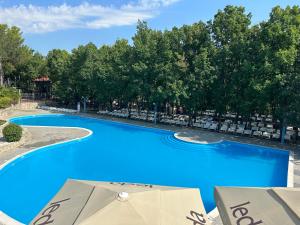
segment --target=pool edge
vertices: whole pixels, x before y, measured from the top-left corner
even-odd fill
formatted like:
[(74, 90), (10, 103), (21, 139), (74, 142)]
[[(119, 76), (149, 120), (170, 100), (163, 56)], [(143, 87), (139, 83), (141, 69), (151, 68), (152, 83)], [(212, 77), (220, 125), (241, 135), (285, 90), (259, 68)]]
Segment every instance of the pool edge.
[[(166, 129), (151, 127), (140, 125), (132, 124), (124, 122), (109, 120), (104, 119), (90, 116), (82, 115), (78, 115), (71, 113), (72, 114), (65, 113), (67, 114), (61, 113), (51, 113), (47, 114), (35, 114), (23, 116), (18, 116), (9, 118), (8, 121), (19, 118), (33, 116), (37, 116), (41, 115), (45, 116), (50, 115), (71, 115), (75, 116), (88, 118), (105, 121), (110, 121), (118, 124), (119, 123), (134, 126), (157, 130), (167, 131), (169, 132), (173, 132), (173, 136), (178, 140), (183, 142), (204, 145), (214, 144), (218, 144), (224, 142), (224, 140), (213, 142), (206, 143), (204, 142), (197, 142), (193, 141), (183, 140), (177, 137), (178, 133), (174, 131)], [(44, 148), (70, 142), (77, 141), (87, 138), (93, 134), (93, 131), (86, 128), (78, 127), (74, 127), (52, 126), (30, 126), (24, 125), (24, 127), (41, 127), (56, 128), (69, 129), (71, 128), (76, 129), (80, 129), (84, 130), (88, 132), (88, 134), (82, 137), (78, 138), (74, 138), (69, 140), (57, 142), (57, 143), (47, 145), (36, 148), (24, 153), (19, 154), (11, 159), (0, 165), (0, 171), (6, 166), (15, 160), (33, 152), (37, 151)], [(235, 141), (227, 140), (230, 142), (255, 146), (274, 149), (275, 150), (288, 151), (289, 153), (288, 167), (287, 176), (287, 187), (294, 187), (294, 154), (292, 150), (283, 149), (260, 145), (256, 144), (252, 144)], [(209, 220), (213, 223), (219, 216), (219, 212), (216, 206), (214, 209), (207, 213)], [(15, 220), (13, 217), (11, 217), (0, 210), (4, 215)], [(22, 225), (24, 224), (16, 220)]]

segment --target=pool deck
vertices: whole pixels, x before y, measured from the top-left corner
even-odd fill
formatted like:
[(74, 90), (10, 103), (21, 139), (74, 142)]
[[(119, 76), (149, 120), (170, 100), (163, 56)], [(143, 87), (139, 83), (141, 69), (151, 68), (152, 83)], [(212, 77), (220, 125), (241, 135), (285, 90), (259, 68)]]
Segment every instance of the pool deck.
[(9, 148), (1, 147), (2, 142), (0, 139), (0, 165), (4, 164), (4, 163), (13, 158), (19, 155), (21, 155), (34, 149), (53, 144), (67, 141), (75, 139), (84, 137), (90, 134), (86, 129), (72, 128), (61, 128), (57, 127), (53, 128), (47, 127), (36, 127), (22, 126), (27, 130), (24, 132), (29, 133), (28, 137), (25, 142), (17, 147)]
[(294, 187), (299, 187), (300, 189), (300, 148), (299, 146), (297, 151), (295, 151), (294, 158)]
[[(234, 141), (243, 143), (252, 144), (289, 150), (291, 155), (289, 169), (289, 181), (293, 181), (288, 186), (300, 187), (300, 146), (292, 145), (289, 144), (283, 145), (278, 142), (269, 140), (246, 137), (221, 133), (213, 132), (192, 128), (182, 127), (160, 124), (154, 124), (141, 121), (131, 120), (98, 115), (94, 114), (87, 114), (79, 113), (80, 116), (97, 118), (102, 119), (122, 122), (132, 124), (168, 130), (176, 132), (175, 137), (181, 140), (201, 144), (207, 144), (225, 141)], [(84, 137), (90, 133), (87, 130), (75, 128), (44, 127), (36, 127), (24, 126), (27, 138), (26, 138), (25, 142), (16, 147), (14, 147), (8, 151), (2, 150), (1, 145), (8, 144), (0, 137), (0, 165), (18, 156), (37, 148), (48, 145)], [(38, 114), (49, 114), (54, 112), (36, 109), (31, 109), (29, 110), (15, 110), (9, 115), (7, 115), (5, 119), (13, 117)], [(218, 215), (217, 209), (209, 215), (213, 218), (213, 225), (223, 225)]]

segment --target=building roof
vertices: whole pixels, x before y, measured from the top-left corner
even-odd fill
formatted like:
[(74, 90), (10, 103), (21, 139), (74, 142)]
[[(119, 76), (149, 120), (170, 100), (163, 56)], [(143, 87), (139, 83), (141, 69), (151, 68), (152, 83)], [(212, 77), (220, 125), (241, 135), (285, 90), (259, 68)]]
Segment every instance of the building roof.
[(33, 80), (35, 81), (33, 82), (49, 82), (50, 80), (48, 76), (42, 76)]

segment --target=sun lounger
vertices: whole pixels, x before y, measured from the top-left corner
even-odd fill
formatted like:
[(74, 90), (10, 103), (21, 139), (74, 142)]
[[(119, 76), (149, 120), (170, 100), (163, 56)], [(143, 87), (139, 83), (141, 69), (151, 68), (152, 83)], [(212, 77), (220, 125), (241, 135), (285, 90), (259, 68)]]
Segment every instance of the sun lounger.
[(276, 133), (273, 133), (272, 136), (273, 139), (279, 139), (280, 137), (280, 130), (277, 130)]
[(251, 136), (253, 131), (248, 129), (246, 130), (244, 130), (243, 134), (246, 135)]
[(257, 126), (260, 127), (264, 127), (264, 123), (260, 122), (260, 124), (259, 122)]
[(220, 129), (221, 132), (227, 132), (228, 130), (228, 125), (227, 124), (223, 124)]
[(218, 124), (216, 123), (215, 123), (211, 124), (212, 125), (208, 128), (211, 130), (215, 130), (213, 131), (217, 130), (218, 126)]
[(268, 130), (268, 128), (266, 127), (262, 127), (261, 126), (260, 131), (264, 132)]
[(211, 125), (211, 123), (210, 122), (206, 122), (203, 128), (205, 129), (209, 129)]
[(270, 132), (266, 131), (264, 132), (263, 132), (262, 136), (265, 138), (270, 139), (272, 135)]
[(243, 134), (245, 129), (241, 127), (237, 129), (236, 132), (238, 134)]
[(229, 133), (234, 133), (236, 130), (236, 126), (237, 128), (236, 124), (232, 124), (228, 130)]
[(262, 131), (254, 131), (253, 134), (253, 136), (260, 137), (262, 136)]
[(295, 134), (295, 132), (290, 130), (288, 130), (285, 135), (284, 139), (288, 141), (291, 141), (293, 138)]
[(201, 127), (201, 123), (200, 122), (196, 122), (192, 125), (195, 127), (200, 128)]

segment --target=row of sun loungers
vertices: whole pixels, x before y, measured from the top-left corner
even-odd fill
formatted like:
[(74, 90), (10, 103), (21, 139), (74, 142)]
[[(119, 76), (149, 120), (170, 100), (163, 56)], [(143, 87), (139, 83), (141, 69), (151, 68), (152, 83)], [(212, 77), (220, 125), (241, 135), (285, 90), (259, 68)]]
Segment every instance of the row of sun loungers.
[(46, 106), (40, 106), (37, 108), (44, 110), (59, 112), (70, 113), (76, 113), (77, 111), (78, 110), (63, 108), (54, 107)]
[[(260, 137), (270, 139), (279, 139), (280, 137), (280, 130), (278, 129), (274, 129), (272, 124), (267, 124), (266, 126), (259, 124), (259, 126), (256, 125), (252, 123), (252, 124), (251, 128), (246, 128), (246, 124), (231, 124), (223, 123), (220, 127), (220, 132), (224, 132), (229, 133), (241, 135)], [(217, 128), (215, 128), (219, 125), (213, 122), (207, 122), (203, 124), (201, 124), (198, 127), (211, 130), (217, 130)], [(288, 129), (286, 132), (285, 136), (285, 140), (290, 141), (294, 138), (295, 138), (296, 133), (293, 129), (292, 127), (288, 127)]]
[[(152, 112), (148, 113), (148, 116), (146, 111), (142, 111), (139, 113), (136, 111), (132, 111), (130, 114), (130, 116), (132, 119), (148, 121), (154, 121), (154, 113)], [(110, 111), (104, 110), (106, 111), (98, 111), (98, 114), (102, 115), (115, 116), (113, 117), (128, 118), (129, 116), (129, 112), (126, 110), (118, 110)]]
[[(213, 111), (208, 111), (202, 116), (197, 117), (195, 121), (191, 124), (189, 124), (189, 117), (186, 115), (175, 115), (171, 116), (164, 114), (160, 114), (160, 120), (159, 122), (171, 125), (185, 126), (189, 125), (193, 127), (212, 131), (216, 131), (238, 135), (251, 136), (257, 137), (259, 138), (274, 139), (278, 140), (280, 137), (280, 129), (275, 129), (272, 123), (272, 117), (263, 115), (256, 115), (252, 117), (251, 122), (242, 122), (238, 121), (238, 123), (233, 123), (234, 114), (227, 114), (227, 119), (221, 123), (214, 121), (211, 115), (215, 115)], [(151, 111), (147, 113), (147, 111), (142, 111), (132, 110), (130, 114), (130, 118), (138, 120), (148, 121), (153, 122), (155, 117), (155, 113)], [(128, 118), (129, 114), (126, 108), (121, 110), (107, 111), (99, 111), (98, 114), (105, 115), (113, 116), (123, 118)], [(288, 127), (287, 131), (285, 135), (285, 140), (290, 141), (296, 137), (296, 133), (292, 127)]]

